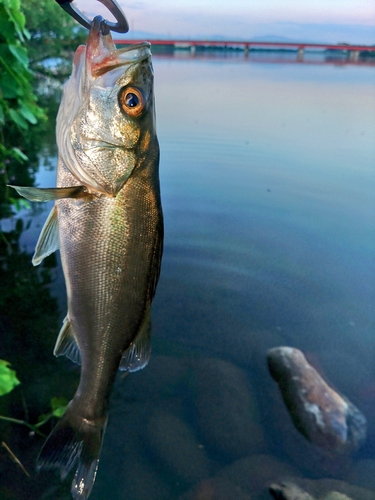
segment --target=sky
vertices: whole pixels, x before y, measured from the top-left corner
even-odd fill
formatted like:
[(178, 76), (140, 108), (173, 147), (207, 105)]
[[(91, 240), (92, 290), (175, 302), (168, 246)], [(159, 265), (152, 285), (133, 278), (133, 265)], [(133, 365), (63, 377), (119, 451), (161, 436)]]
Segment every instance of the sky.
[[(266, 37), (311, 42), (336, 43), (340, 42), (364, 44), (375, 44), (375, 0), (316, 0), (308, 2), (304, 0), (142, 0), (117, 0), (124, 11), (130, 26), (129, 39), (143, 34), (151, 38), (209, 38), (244, 39), (250, 40)], [(96, 0), (75, 0), (75, 5), (91, 17), (99, 14), (108, 19), (112, 19), (107, 9)]]

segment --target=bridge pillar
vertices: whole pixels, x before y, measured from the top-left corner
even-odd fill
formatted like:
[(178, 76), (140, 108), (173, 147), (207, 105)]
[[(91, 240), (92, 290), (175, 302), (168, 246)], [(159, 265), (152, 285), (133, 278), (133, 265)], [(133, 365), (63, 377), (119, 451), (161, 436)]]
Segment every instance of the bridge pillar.
[(196, 51), (196, 49), (195, 45), (191, 45), (190, 47), (190, 51), (192, 55), (194, 55)]
[(304, 53), (304, 49), (303, 47), (299, 47), (298, 49), (297, 56), (297, 60), (299, 61), (303, 61)]
[(357, 62), (359, 59), (359, 51), (358, 51), (353, 50), (349, 52), (349, 60), (353, 62)]
[(247, 45), (245, 45), (244, 52), (245, 57), (248, 57), (249, 53), (249, 46)]

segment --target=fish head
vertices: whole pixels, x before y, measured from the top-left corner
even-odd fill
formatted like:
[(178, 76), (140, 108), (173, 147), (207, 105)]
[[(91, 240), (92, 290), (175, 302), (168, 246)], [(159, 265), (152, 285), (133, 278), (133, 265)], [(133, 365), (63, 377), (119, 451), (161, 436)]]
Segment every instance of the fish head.
[(146, 42), (117, 50), (109, 33), (105, 36), (101, 33), (99, 21), (95, 17), (86, 46), (80, 46), (75, 54), (73, 73), (65, 87), (57, 121), (57, 136), (60, 155), (65, 165), (81, 184), (85, 185), (90, 192), (97, 192), (113, 197), (120, 191), (134, 170), (146, 153), (146, 147), (152, 142), (154, 148), (158, 148), (156, 139), (153, 83), (153, 72), (151, 58), (150, 44)]

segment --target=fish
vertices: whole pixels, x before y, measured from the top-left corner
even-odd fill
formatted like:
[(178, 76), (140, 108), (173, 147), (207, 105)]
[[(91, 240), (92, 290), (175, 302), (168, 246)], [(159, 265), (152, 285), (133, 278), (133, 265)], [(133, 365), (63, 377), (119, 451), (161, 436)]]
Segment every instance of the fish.
[(35, 266), (59, 248), (67, 292), (68, 310), (54, 348), (55, 356), (64, 355), (81, 366), (79, 385), (64, 414), (45, 442), (36, 464), (39, 469), (59, 468), (63, 480), (77, 463), (71, 490), (73, 498), (79, 500), (88, 498), (94, 483), (107, 422), (110, 396), (118, 369), (128, 372), (136, 371), (147, 365), (150, 356), (151, 324), (151, 305), (159, 278), (163, 248), (163, 221), (159, 176), (159, 146), (156, 133), (153, 73), (150, 46), (148, 41), (117, 50), (110, 34), (102, 34), (99, 20), (94, 18), (86, 45), (79, 46), (74, 57), (72, 74), (64, 87), (56, 124), (56, 136), (58, 148), (57, 188), (14, 187), (19, 194), (32, 201), (54, 200), (54, 205), (41, 232), (32, 261)]

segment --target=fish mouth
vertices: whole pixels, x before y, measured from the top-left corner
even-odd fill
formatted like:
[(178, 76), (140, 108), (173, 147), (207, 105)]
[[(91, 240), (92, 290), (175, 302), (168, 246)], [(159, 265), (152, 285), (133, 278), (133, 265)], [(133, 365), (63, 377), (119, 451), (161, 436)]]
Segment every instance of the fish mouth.
[(151, 43), (146, 41), (145, 41), (138, 44), (128, 44), (130, 45), (121, 49), (117, 49), (117, 52), (120, 53), (120, 52), (123, 53), (128, 52), (133, 50), (137, 50), (144, 47), (151, 48)]
[(151, 56), (150, 43), (145, 41), (141, 43), (127, 46), (120, 49), (117, 49), (110, 33), (104, 35), (101, 33), (100, 24), (94, 22), (90, 31), (86, 47), (86, 67), (94, 78), (102, 75), (112, 70), (123, 66), (141, 62)]

